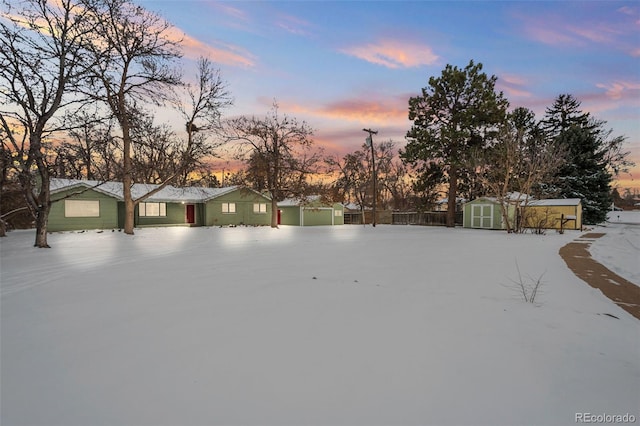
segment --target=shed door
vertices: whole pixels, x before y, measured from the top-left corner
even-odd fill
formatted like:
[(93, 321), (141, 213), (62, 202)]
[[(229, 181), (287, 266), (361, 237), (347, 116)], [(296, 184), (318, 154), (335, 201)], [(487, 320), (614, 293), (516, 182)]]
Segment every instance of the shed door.
[(472, 205), (472, 228), (484, 228), (491, 229), (493, 226), (493, 205), (489, 204), (490, 205)]
[(187, 204), (189, 205), (186, 205), (186, 219), (187, 223), (192, 224), (196, 223), (195, 222), (195, 205), (191, 204)]

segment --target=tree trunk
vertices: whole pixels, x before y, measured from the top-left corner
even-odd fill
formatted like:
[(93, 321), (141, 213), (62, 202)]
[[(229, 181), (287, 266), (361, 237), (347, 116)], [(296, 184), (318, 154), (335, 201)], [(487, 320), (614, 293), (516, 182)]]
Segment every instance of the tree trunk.
[(36, 214), (36, 235), (35, 242), (34, 246), (40, 248), (50, 248), (47, 241), (47, 226), (49, 210), (49, 206), (40, 206), (40, 207)]
[(457, 190), (457, 175), (458, 173), (457, 166), (451, 165), (449, 172), (449, 182), (447, 210), (446, 223), (446, 227), (455, 227), (456, 206)]
[(50, 199), (50, 179), (44, 163), (43, 164), (39, 157), (37, 160), (40, 179), (40, 190), (38, 195), (35, 199), (36, 203), (35, 209), (36, 234), (34, 246), (40, 248), (51, 248), (48, 244), (47, 237), (48, 216), (49, 214), (51, 204)]
[(278, 228), (278, 209), (276, 197), (272, 195), (271, 206), (272, 210), (271, 221), (271, 227), (274, 228)]
[(131, 190), (132, 185), (131, 146), (131, 141), (130, 137), (129, 126), (125, 119), (123, 123), (121, 124), (123, 133), (123, 195), (125, 207), (124, 228), (124, 233), (130, 235), (134, 235), (134, 216), (135, 204), (132, 197)]
[(130, 175), (125, 175), (123, 181), (123, 192), (125, 208), (124, 226), (124, 230), (125, 234), (132, 235), (134, 234), (134, 217), (135, 205), (132, 199), (131, 192), (131, 179)]
[(510, 204), (508, 198), (502, 198), (498, 200), (500, 205), (502, 218), (507, 233), (511, 233), (513, 232), (513, 228), (509, 217), (509, 210)]

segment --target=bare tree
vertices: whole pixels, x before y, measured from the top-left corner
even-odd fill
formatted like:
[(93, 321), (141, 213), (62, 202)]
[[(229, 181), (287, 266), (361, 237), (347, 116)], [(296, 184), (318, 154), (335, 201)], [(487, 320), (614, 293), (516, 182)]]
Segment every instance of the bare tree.
[(125, 207), (124, 233), (133, 234), (135, 204), (142, 199), (134, 200), (131, 191), (133, 180), (132, 171), (132, 121), (139, 104), (148, 102), (160, 104), (170, 97), (172, 89), (180, 83), (180, 77), (172, 65), (181, 55), (179, 45), (180, 41), (171, 38), (172, 25), (158, 15), (126, 0), (103, 0), (92, 8), (93, 16), (91, 24), (95, 29), (91, 53), (97, 64), (93, 67), (92, 83), (88, 91), (94, 98), (105, 103), (119, 124), (122, 134), (123, 195)]
[(338, 190), (343, 200), (348, 203), (353, 203), (359, 206), (362, 211), (366, 205), (369, 205), (367, 198), (368, 188), (370, 185), (372, 176), (371, 171), (370, 158), (366, 150), (362, 149), (347, 154), (341, 159), (333, 157), (325, 160), (332, 171), (338, 172), (338, 176), (333, 186)]
[[(337, 173), (337, 177), (333, 183), (333, 187), (343, 201), (356, 203), (362, 210), (366, 206), (372, 205), (373, 201), (372, 168), (372, 162), (369, 145), (363, 144), (359, 150), (346, 154), (343, 158), (331, 157), (324, 159), (330, 171)], [(406, 200), (409, 195), (410, 185), (407, 179), (407, 168), (398, 160), (394, 142), (390, 140), (375, 144), (376, 170), (378, 185), (376, 197), (377, 204), (387, 209), (391, 203), (393, 208), (400, 208), (406, 204)]]
[(177, 174), (181, 159), (182, 143), (174, 131), (166, 124), (155, 125), (151, 113), (139, 111), (132, 117), (131, 135), (132, 139), (131, 174), (133, 182), (141, 182), (155, 184), (161, 184), (172, 179)]
[(190, 172), (203, 166), (201, 159), (215, 155), (215, 150), (225, 143), (225, 139), (220, 134), (222, 130), (222, 123), (221, 119), (223, 110), (233, 105), (233, 100), (226, 83), (222, 78), (220, 70), (216, 68), (210, 59), (202, 57), (197, 60), (197, 71), (195, 83), (188, 83), (183, 86), (188, 102), (176, 101), (177, 108), (185, 122), (187, 137), (181, 156), (181, 164), (177, 171), (182, 183), (186, 183)]
[(228, 121), (225, 132), (229, 141), (237, 142), (237, 157), (246, 161), (251, 160), (258, 164), (266, 176), (266, 186), (271, 198), (272, 211), (271, 226), (277, 228), (277, 202), (289, 196), (298, 196), (304, 194), (308, 176), (314, 169), (319, 160), (319, 154), (311, 150), (313, 142), (312, 138), (313, 130), (306, 122), (299, 122), (294, 118), (278, 114), (278, 104), (274, 102), (272, 109), (264, 118), (242, 116)]
[(63, 145), (71, 157), (75, 159), (75, 165), (70, 165), (81, 178), (104, 181), (120, 179), (119, 174), (119, 167), (121, 152), (117, 139), (113, 134), (113, 129), (116, 124), (113, 119), (102, 119), (97, 113), (91, 114), (83, 112), (72, 121), (72, 127), (68, 133), (68, 139)]
[(510, 114), (504, 125), (500, 127), (495, 140), (488, 148), (477, 152), (475, 157), (482, 163), (477, 174), (484, 185), (502, 206), (502, 218), (508, 232), (518, 231), (521, 224), (514, 223), (509, 213), (524, 203), (524, 212), (532, 193), (537, 185), (550, 183), (558, 167), (563, 163), (564, 159), (562, 152), (557, 146), (547, 140), (535, 120), (534, 112), (524, 108), (517, 108)]
[(389, 192), (390, 196), (391, 208), (394, 210), (405, 210), (408, 206), (408, 201), (412, 191), (411, 185), (408, 178), (408, 167), (400, 161), (394, 160), (389, 163), (388, 170), (382, 182), (383, 187)]
[(86, 72), (84, 45), (93, 30), (87, 24), (88, 9), (71, 0), (52, 2), (44, 0), (26, 0), (19, 3), (19, 9), (13, 7), (12, 3), (5, 0), (2, 4), (2, 15), (9, 20), (0, 20), (0, 97), (2, 108), (0, 112), (0, 124), (5, 132), (2, 141), (5, 149), (13, 152), (15, 170), (29, 209), (35, 218), (36, 232), (35, 247), (49, 247), (47, 240), (47, 225), (51, 202), (49, 188), (50, 178), (48, 166), (45, 160), (45, 144), (47, 136), (65, 127), (55, 119), (82, 99), (72, 93)]

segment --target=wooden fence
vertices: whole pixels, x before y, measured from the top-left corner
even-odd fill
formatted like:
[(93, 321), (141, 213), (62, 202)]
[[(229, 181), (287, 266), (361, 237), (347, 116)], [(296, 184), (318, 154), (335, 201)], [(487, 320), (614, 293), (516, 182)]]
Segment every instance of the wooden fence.
[[(381, 224), (408, 225), (443, 226), (446, 226), (446, 211), (424, 212), (401, 212), (386, 210), (377, 211), (376, 218), (376, 223)], [(362, 212), (354, 211), (344, 211), (344, 224), (363, 224), (363, 216)], [(372, 211), (364, 211), (364, 224), (370, 224), (372, 219)], [(456, 212), (455, 225), (463, 225), (463, 212)]]
[[(435, 212), (393, 212), (392, 217), (392, 224), (405, 225), (414, 225), (437, 226), (446, 226), (447, 211), (437, 211)], [(456, 212), (455, 219), (455, 225), (462, 225), (463, 221), (463, 212)]]

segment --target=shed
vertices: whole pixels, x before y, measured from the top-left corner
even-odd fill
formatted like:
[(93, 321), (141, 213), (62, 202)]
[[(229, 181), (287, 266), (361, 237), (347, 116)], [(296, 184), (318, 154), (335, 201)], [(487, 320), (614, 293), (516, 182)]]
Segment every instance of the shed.
[[(463, 207), (463, 227), (467, 228), (488, 229), (492, 229), (499, 230), (506, 229), (503, 219), (502, 212), (502, 205), (496, 198), (490, 197), (481, 197), (466, 203)], [(516, 216), (516, 205), (509, 204), (508, 208), (509, 210), (508, 214), (510, 219), (513, 223)]]
[(344, 205), (337, 203), (323, 202), (320, 196), (311, 196), (304, 199), (297, 199), (293, 198), (284, 200), (278, 203), (278, 223), (283, 225), (304, 226), (337, 225), (344, 225)]
[(524, 227), (542, 229), (571, 229), (578, 230), (582, 229), (582, 208), (581, 199), (577, 198), (570, 198), (566, 199), (549, 199), (529, 201), (526, 205), (521, 203), (522, 217)]

